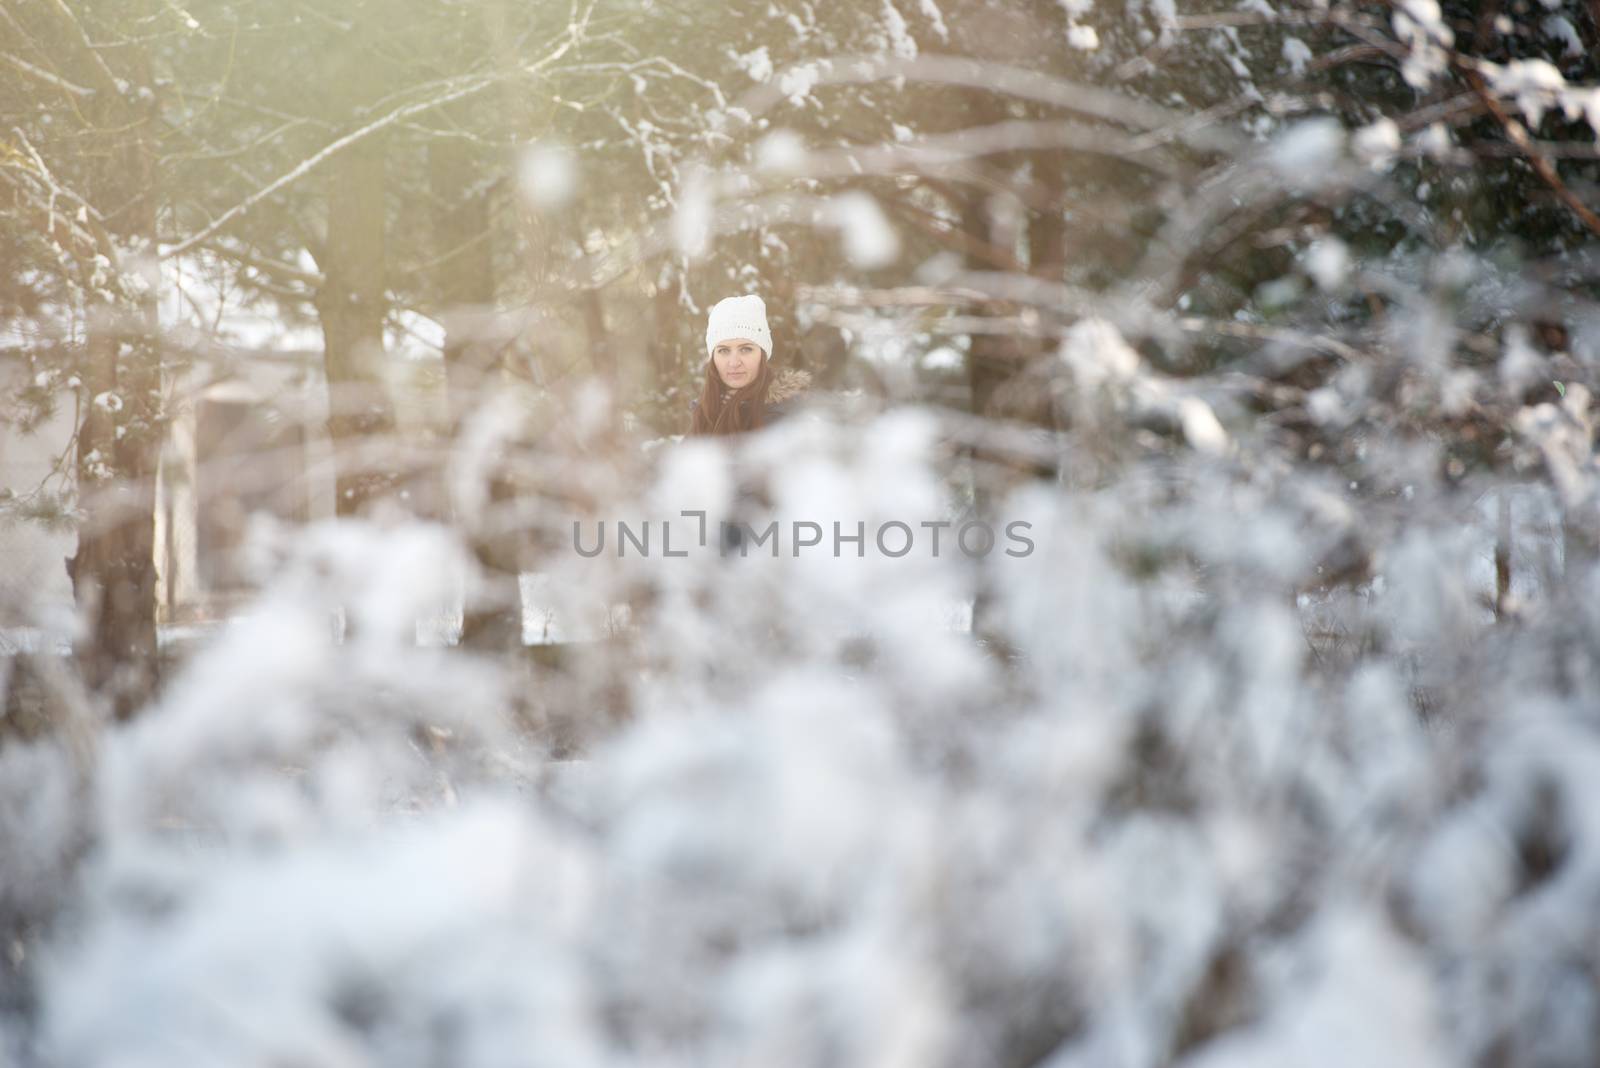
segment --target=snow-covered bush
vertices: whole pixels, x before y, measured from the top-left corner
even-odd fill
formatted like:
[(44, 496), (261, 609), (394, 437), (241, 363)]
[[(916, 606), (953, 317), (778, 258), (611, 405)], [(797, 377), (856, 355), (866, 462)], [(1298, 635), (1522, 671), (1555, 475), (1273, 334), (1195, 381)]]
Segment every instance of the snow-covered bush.
[[(7, 913), (26, 946), (20, 1055), (62, 1065), (203, 1063), (722, 1064), (1312, 1064), (1334, 1055), (1376, 1064), (1461, 1063), (1504, 1049), (1518, 1063), (1583, 1063), (1593, 1057), (1598, 838), (1593, 832), (1600, 621), (1595, 571), (1572, 569), (1518, 625), (1492, 623), (1469, 501), (1394, 514), (1262, 454), (1269, 436), (1241, 426), (1232, 457), (1183, 446), (1136, 462), (1103, 486), (1027, 486), (996, 506), (996, 515), (1031, 524), (1026, 555), (906, 554), (721, 554), (714, 538), (682, 558), (603, 555), (552, 573), (559, 598), (648, 592), (596, 668), (619, 673), (631, 719), (590, 736), (579, 759), (550, 761), (513, 714), (512, 684), (580, 692), (558, 668), (519, 681), (496, 662), (414, 645), (411, 622), (468, 569), (447, 531), (413, 524), (317, 527), (268, 547), (274, 576), (254, 609), (225, 628), (139, 721), (102, 734), (89, 771), (73, 776), (46, 743), (6, 750)], [(744, 517), (868, 522), (951, 518), (937, 460), (957, 433), (927, 413), (796, 420), (733, 452), (690, 442), (653, 451), (640, 474), (646, 494), (607, 503), (604, 514), (660, 517), (686, 485), (743, 484), (767, 497)], [(990, 653), (940, 611), (983, 587), (992, 599)], [(1337, 592), (1315, 576), (1354, 537), (1372, 558), (1370, 578)], [(1311, 628), (1319, 607), (1361, 637), (1337, 642)], [(332, 606), (349, 615), (346, 644), (330, 641)]]

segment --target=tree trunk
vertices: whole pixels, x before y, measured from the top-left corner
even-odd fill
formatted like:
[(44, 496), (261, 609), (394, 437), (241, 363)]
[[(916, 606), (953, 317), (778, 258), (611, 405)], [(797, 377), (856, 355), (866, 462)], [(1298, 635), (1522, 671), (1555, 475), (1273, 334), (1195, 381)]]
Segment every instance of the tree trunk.
[[(1054, 426), (1051, 384), (1051, 352), (1044, 338), (1009, 332), (973, 333), (966, 364), (972, 414), (981, 418), (989, 432), (1006, 433), (1020, 424)], [(975, 519), (997, 528), (1004, 523), (995, 508), (1021, 480), (1050, 474), (1048, 467), (1008, 446), (1003, 440), (982, 440), (973, 447)], [(995, 225), (989, 206), (990, 193), (980, 186), (968, 184), (960, 206), (962, 230), (966, 237), (964, 256), (969, 271), (995, 270), (994, 256), (1009, 256), (1021, 237), (1020, 231)], [(1027, 222), (1026, 240), (1034, 273), (1060, 269), (1050, 261), (1065, 244), (1061, 218), (1045, 221), (1033, 212)], [(974, 598), (972, 632), (1003, 656), (1008, 650), (998, 621), (992, 617), (993, 591), (982, 576)], [(966, 114), (969, 125), (979, 127), (1002, 121), (1005, 114), (985, 95), (968, 95)], [(990, 303), (982, 314), (1001, 315), (1013, 313), (1005, 304)], [(1006, 156), (992, 162), (997, 167), (1013, 167), (1020, 161)]]
[[(490, 236), (492, 220), (490, 196), (481, 187), (485, 168), (469, 146), (454, 139), (434, 141), (428, 148), (429, 179), (434, 202), (433, 235), (437, 262), (435, 279), (442, 319), (446, 326), (444, 353), (447, 392), (451, 423), (446, 455), (440, 457), (441, 480), (448, 467), (448, 457), (486, 398), (493, 396), (501, 340), (485, 329), (496, 296)], [(487, 599), (463, 605), (461, 645), (481, 649), (506, 649), (521, 646), (518, 531), (507, 529), (496, 505), (511, 499), (513, 492), (502, 469), (488, 471), (490, 512), (483, 523), (477, 517), (455, 516), (457, 527), (470, 546), (489, 588)]]
[[(86, 514), (68, 570), (86, 627), (76, 651), (88, 685), (107, 699), (116, 718), (129, 719), (152, 697), (159, 679), (154, 550), (155, 478), (162, 434), (161, 361), (154, 286), (144, 286), (140, 297), (98, 300), (89, 312), (85, 390), (89, 401), (77, 441), (76, 472), (80, 506)], [(101, 92), (86, 110), (100, 144), (89, 199), (107, 209), (107, 230), (123, 249), (155, 250), (157, 194), (153, 144), (156, 98)], [(142, 90), (150, 85), (148, 63), (141, 49), (131, 46), (106, 55), (121, 68), (117, 75)], [(115, 265), (125, 273), (145, 270), (147, 265), (130, 257)]]
[[(985, 435), (993, 429), (989, 424), (1001, 417), (997, 404), (1002, 388), (1018, 364), (1018, 338), (1003, 333), (974, 333), (970, 338), (966, 364), (971, 413), (983, 420)], [(995, 501), (1003, 495), (1002, 453), (983, 440), (972, 447), (975, 520), (993, 526)], [(1004, 645), (997, 621), (992, 618), (994, 595), (987, 574), (980, 573), (974, 596), (971, 632), (1003, 655)], [(986, 192), (980, 188), (969, 187), (960, 209), (962, 230), (970, 238), (969, 249), (988, 244), (991, 236)], [(994, 267), (970, 250), (965, 254), (968, 270), (983, 271)]]
[(1062, 150), (1044, 150), (1033, 155), (1034, 177), (1044, 197), (1052, 206), (1050, 210), (1030, 212), (1028, 236), (1030, 272), (1036, 277), (1056, 283), (1063, 282), (1067, 257), (1067, 231), (1064, 212), (1065, 176)]
[(608, 387), (615, 392), (620, 392), (620, 384), (618, 380), (618, 361), (611, 338), (605, 323), (603, 302), (599, 290), (591, 286), (584, 289), (580, 299), (585, 326), (590, 348), (593, 372), (605, 380)]
[[(325, 367), (329, 399), (328, 429), (335, 458), (336, 514), (342, 517), (360, 514), (390, 491), (398, 478), (392, 464), (379, 457), (396, 426), (394, 408), (384, 380), (385, 249), (385, 144), (382, 133), (368, 136), (332, 158), (328, 165), (326, 238), (321, 254), (324, 281), (315, 299), (325, 343)], [(352, 62), (332, 80), (342, 112), (353, 117), (380, 94), (381, 84), (370, 72), (374, 61), (360, 53), (351, 42)]]
[[(1000, 388), (1017, 369), (1018, 340), (1014, 335), (999, 333), (980, 333), (972, 335), (967, 364), (967, 373), (973, 414), (981, 416), (996, 416), (996, 396)], [(971, 189), (962, 207), (962, 229), (968, 236), (981, 243), (988, 244), (990, 236), (986, 194), (980, 189)], [(993, 270), (993, 265), (969, 252), (966, 256), (967, 268), (974, 271)]]
[(675, 350), (679, 335), (678, 320), (681, 313), (678, 305), (679, 289), (677, 274), (666, 265), (658, 269), (656, 286), (651, 305), (653, 330), (647, 343), (654, 388), (663, 391), (678, 383), (679, 355)]
[(1498, 494), (1498, 514), (1496, 542), (1494, 551), (1495, 589), (1494, 611), (1497, 621), (1502, 621), (1506, 618), (1509, 602), (1511, 581), (1512, 527), (1512, 503), (1509, 495), (1503, 488)]
[(445, 335), (443, 348), (452, 439), (457, 436), (470, 416), (490, 391), (489, 377), (496, 372), (500, 340), (485, 329), (496, 298), (492, 258), (490, 196), (478, 186), (485, 171), (470, 148), (459, 141), (443, 138), (428, 146), (429, 179), (435, 207), (433, 219), (434, 279)]

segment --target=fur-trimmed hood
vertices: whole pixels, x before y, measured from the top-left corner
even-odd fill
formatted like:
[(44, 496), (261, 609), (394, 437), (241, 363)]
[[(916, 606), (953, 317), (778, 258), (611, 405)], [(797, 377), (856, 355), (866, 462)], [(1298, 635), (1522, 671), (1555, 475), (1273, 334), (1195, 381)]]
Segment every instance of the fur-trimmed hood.
[(769, 406), (780, 404), (793, 398), (800, 396), (809, 391), (811, 383), (811, 374), (804, 370), (793, 368), (784, 368), (776, 372), (767, 392), (767, 402)]

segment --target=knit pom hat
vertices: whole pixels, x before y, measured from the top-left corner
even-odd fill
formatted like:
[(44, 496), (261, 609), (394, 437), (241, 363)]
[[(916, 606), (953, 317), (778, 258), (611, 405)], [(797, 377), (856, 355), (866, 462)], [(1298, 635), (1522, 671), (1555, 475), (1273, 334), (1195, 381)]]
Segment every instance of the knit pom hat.
[(708, 358), (718, 343), (737, 338), (749, 339), (759, 345), (770, 359), (772, 352), (772, 342), (764, 302), (760, 296), (752, 294), (729, 297), (721, 300), (710, 311), (706, 337)]

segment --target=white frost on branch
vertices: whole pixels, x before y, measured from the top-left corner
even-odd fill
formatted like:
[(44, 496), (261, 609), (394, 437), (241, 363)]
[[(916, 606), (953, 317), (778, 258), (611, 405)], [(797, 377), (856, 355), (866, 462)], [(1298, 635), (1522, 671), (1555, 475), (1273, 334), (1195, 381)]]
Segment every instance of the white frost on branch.
[(1429, 157), (1438, 160), (1445, 160), (1450, 156), (1455, 147), (1448, 128), (1442, 123), (1432, 123), (1417, 137), (1416, 142)]
[(1080, 24), (1070, 27), (1068, 31), (1068, 43), (1074, 48), (1084, 51), (1093, 51), (1098, 49), (1100, 45), (1098, 33), (1093, 27)]
[(1564, 55), (1572, 57), (1583, 56), (1585, 49), (1583, 43), (1571, 21), (1561, 15), (1551, 15), (1544, 19), (1541, 26), (1544, 33), (1562, 42)]
[(1341, 240), (1330, 236), (1315, 241), (1306, 252), (1304, 262), (1306, 271), (1319, 288), (1327, 292), (1337, 291), (1344, 286), (1350, 272), (1350, 257), (1348, 248)]
[(1129, 381), (1138, 373), (1140, 358), (1114, 326), (1103, 319), (1087, 318), (1075, 323), (1064, 337), (1060, 352), (1061, 358), (1068, 365), (1081, 389), (1092, 391), (1105, 386)]
[(1518, 433), (1535, 446), (1541, 455), (1565, 507), (1573, 511), (1594, 501), (1600, 481), (1600, 467), (1594, 451), (1594, 422), (1590, 410), (1590, 393), (1582, 384), (1569, 384), (1560, 404), (1542, 403), (1517, 413), (1515, 424)]
[(1393, 167), (1395, 158), (1401, 147), (1401, 136), (1397, 124), (1391, 119), (1384, 117), (1355, 132), (1351, 139), (1351, 146), (1356, 155), (1374, 171), (1388, 171)]
[(1201, 398), (1190, 395), (1177, 397), (1173, 402), (1178, 421), (1185, 439), (1193, 447), (1200, 452), (1212, 455), (1224, 455), (1229, 447), (1229, 439), (1226, 431), (1210, 406)]
[(1454, 33), (1445, 23), (1437, 0), (1403, 0), (1395, 9), (1392, 20), (1396, 36), (1410, 49), (1401, 69), (1406, 81), (1416, 89), (1425, 89), (1434, 78), (1444, 73), (1449, 63), (1448, 49), (1454, 45)]
[(805, 102), (811, 91), (820, 80), (820, 75), (814, 65), (802, 64), (788, 69), (779, 77), (778, 84), (780, 90), (792, 105), (799, 106)]
[(1557, 68), (1543, 59), (1517, 59), (1502, 66), (1485, 63), (1488, 80), (1497, 94), (1511, 97), (1533, 127), (1539, 124), (1547, 108), (1560, 98), (1568, 84)]
[(1283, 40), (1282, 53), (1284, 59), (1289, 65), (1292, 74), (1297, 77), (1303, 74), (1313, 57), (1311, 49), (1298, 37), (1288, 36)]
[(1506, 330), (1505, 348), (1498, 366), (1498, 374), (1502, 387), (1510, 398), (1518, 400), (1527, 389), (1548, 379), (1546, 360), (1531, 344), (1526, 328), (1519, 324), (1514, 324)]
[(1158, 377), (1146, 370), (1140, 357), (1114, 325), (1102, 319), (1090, 317), (1076, 322), (1063, 339), (1058, 356), (1072, 372), (1078, 419), (1088, 425), (1105, 422), (1118, 411), (1140, 423), (1158, 423), (1175, 428), (1195, 450), (1212, 455), (1224, 455), (1230, 447), (1229, 436), (1208, 403), (1176, 383)]
[(772, 77), (774, 66), (767, 47), (761, 46), (747, 53), (734, 55), (735, 65), (746, 72), (751, 79), (757, 82), (766, 82)]
[(1600, 136), (1600, 87), (1583, 87), (1570, 85), (1557, 68), (1542, 59), (1514, 59), (1503, 66), (1484, 61), (1482, 65), (1487, 79), (1495, 94), (1511, 98), (1527, 119), (1530, 126), (1537, 127), (1547, 111), (1559, 108), (1568, 120), (1582, 119)]
[(1286, 180), (1298, 187), (1313, 189), (1323, 186), (1337, 173), (1346, 142), (1346, 133), (1342, 125), (1334, 118), (1317, 118), (1296, 123), (1277, 137), (1268, 150), (1268, 163)]
[(882, 15), (891, 53), (900, 58), (908, 60), (915, 59), (919, 51), (914, 39), (910, 35), (908, 24), (892, 0), (883, 0)]

